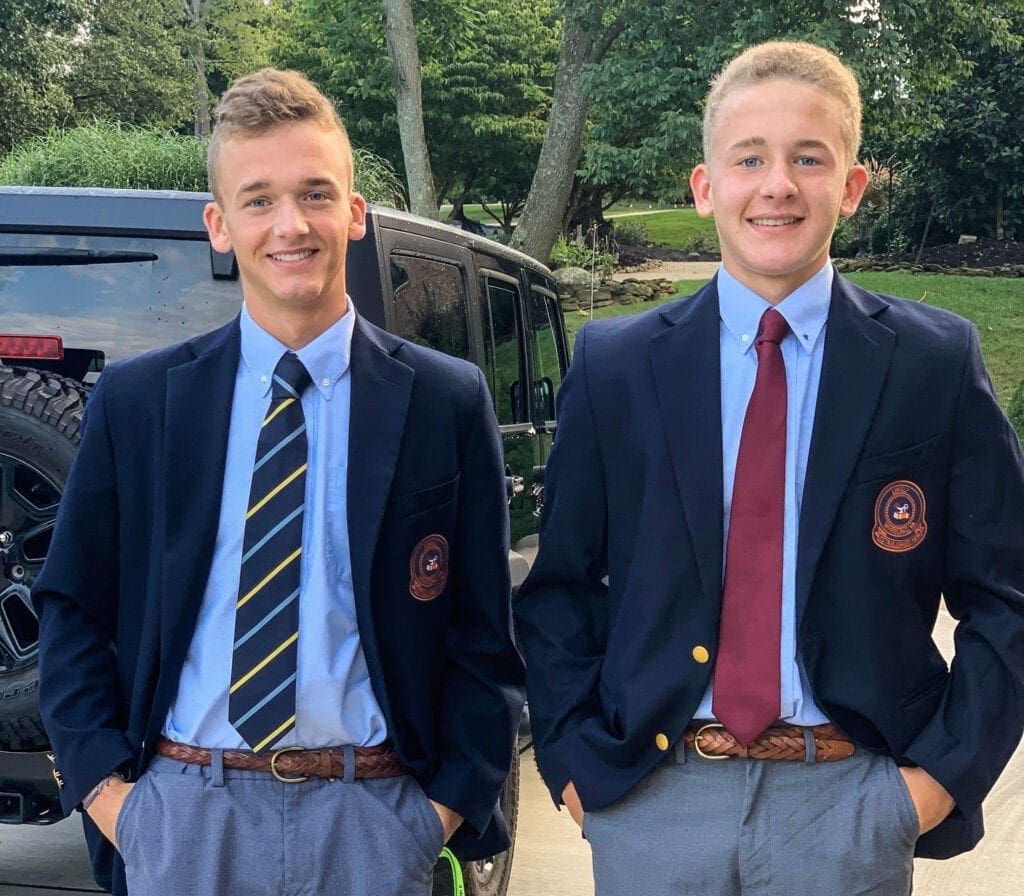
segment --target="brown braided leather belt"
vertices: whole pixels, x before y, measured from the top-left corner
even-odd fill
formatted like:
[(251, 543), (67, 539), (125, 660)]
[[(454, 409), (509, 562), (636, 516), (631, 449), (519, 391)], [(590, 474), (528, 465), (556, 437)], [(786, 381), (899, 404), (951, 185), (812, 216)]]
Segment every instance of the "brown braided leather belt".
[(848, 758), (854, 754), (855, 746), (835, 725), (827, 724), (809, 727), (783, 725), (770, 727), (746, 747), (741, 746), (729, 732), (719, 723), (708, 723), (689, 727), (684, 734), (685, 744), (704, 758), (717, 760), (735, 757), (768, 760), (806, 761), (807, 751), (804, 732), (809, 731), (813, 737), (815, 748), (814, 762), (833, 762)]
[[(259, 754), (248, 751), (234, 750), (223, 750), (223, 766), (228, 769), (269, 772), (279, 781), (286, 783), (299, 783), (313, 777), (332, 779), (345, 777), (345, 749), (337, 748), (306, 749), (299, 747), (286, 747), (271, 753)], [(377, 746), (351, 748), (355, 758), (355, 779), (377, 779), (401, 776), (411, 773), (402, 764), (388, 742)], [(211, 750), (180, 743), (163, 738), (158, 743), (156, 752), (161, 756), (189, 764), (210, 765), (212, 760)]]

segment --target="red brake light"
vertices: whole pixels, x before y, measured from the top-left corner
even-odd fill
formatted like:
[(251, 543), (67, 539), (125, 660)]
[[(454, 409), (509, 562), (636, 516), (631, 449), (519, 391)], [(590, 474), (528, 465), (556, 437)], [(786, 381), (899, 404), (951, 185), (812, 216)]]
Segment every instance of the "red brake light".
[(7, 359), (25, 359), (62, 360), (64, 356), (64, 350), (62, 338), (57, 336), (9, 335), (0, 334), (0, 358)]

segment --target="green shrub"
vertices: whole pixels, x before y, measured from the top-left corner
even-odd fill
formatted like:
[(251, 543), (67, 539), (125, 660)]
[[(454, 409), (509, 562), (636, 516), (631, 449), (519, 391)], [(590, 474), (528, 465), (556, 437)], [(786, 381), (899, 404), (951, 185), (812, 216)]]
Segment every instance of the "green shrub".
[[(0, 162), (0, 184), (36, 186), (78, 186), (147, 189), (171, 189), (203, 192), (208, 189), (206, 173), (206, 140), (165, 131), (97, 121), (65, 131), (55, 130), (21, 144)], [(364, 149), (355, 148), (355, 187), (370, 201), (401, 207), (404, 203), (401, 182), (387, 161)]]
[(898, 221), (891, 218), (888, 212), (883, 212), (872, 224), (870, 236), (870, 250), (872, 254), (881, 254), (891, 252), (903, 253), (907, 252), (912, 248), (910, 239)]
[(840, 217), (833, 232), (830, 251), (832, 257), (853, 257), (856, 252), (856, 227), (849, 217)]
[(647, 227), (643, 220), (626, 218), (614, 220), (613, 233), (615, 241), (620, 245), (627, 246), (638, 246), (647, 241)]
[(586, 242), (574, 240), (569, 241), (560, 235), (551, 252), (549, 264), (552, 269), (567, 267), (580, 267), (589, 271), (592, 267), (599, 273), (608, 277), (614, 270), (617, 259), (616, 255), (607, 251), (601, 246), (594, 248)]
[(1007, 414), (1023, 446), (1024, 444), (1024, 380), (1022, 380), (1011, 397), (1007, 409)]
[(681, 251), (692, 254), (716, 254), (720, 251), (717, 244), (708, 234), (698, 231), (693, 233), (690, 237), (682, 242)]

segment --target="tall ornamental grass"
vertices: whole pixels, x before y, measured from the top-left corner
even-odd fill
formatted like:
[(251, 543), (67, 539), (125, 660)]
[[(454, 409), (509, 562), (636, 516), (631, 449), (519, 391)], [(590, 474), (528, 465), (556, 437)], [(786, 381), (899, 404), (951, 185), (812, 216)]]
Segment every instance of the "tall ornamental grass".
[[(19, 145), (0, 162), (0, 185), (67, 186), (207, 191), (206, 139), (154, 129), (99, 121), (67, 130), (55, 130)], [(405, 207), (402, 183), (388, 161), (364, 149), (354, 148), (356, 189), (369, 201), (396, 207)]]
[(54, 130), (19, 145), (0, 164), (0, 183), (36, 186), (68, 186), (205, 191), (207, 187), (205, 165), (206, 141), (198, 138), (115, 123), (96, 122), (64, 131)]

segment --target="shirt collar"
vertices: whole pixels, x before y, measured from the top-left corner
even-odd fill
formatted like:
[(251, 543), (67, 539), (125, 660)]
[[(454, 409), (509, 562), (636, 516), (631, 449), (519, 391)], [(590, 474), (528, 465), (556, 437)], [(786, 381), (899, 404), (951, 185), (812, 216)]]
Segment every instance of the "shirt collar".
[[(812, 352), (827, 320), (835, 269), (828, 261), (821, 270), (774, 306), (785, 318), (797, 340), (807, 353)], [(737, 280), (723, 267), (719, 268), (717, 284), (721, 320), (743, 354), (754, 344), (761, 316), (771, 304)]]
[[(354, 304), (349, 298), (347, 311), (338, 321), (296, 353), (307, 369), (315, 386), (326, 400), (330, 400), (336, 384), (348, 370), (356, 313)], [(241, 355), (247, 371), (259, 383), (261, 394), (265, 396), (271, 390), (273, 373), (279, 360), (288, 348), (254, 321), (243, 302), (240, 321), (241, 339)]]

